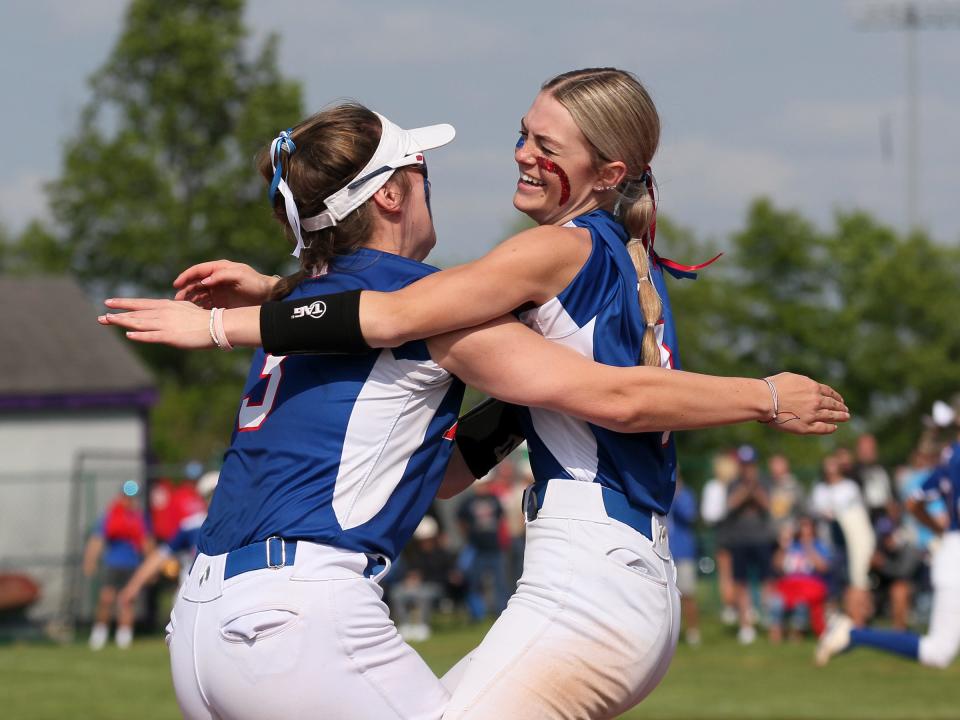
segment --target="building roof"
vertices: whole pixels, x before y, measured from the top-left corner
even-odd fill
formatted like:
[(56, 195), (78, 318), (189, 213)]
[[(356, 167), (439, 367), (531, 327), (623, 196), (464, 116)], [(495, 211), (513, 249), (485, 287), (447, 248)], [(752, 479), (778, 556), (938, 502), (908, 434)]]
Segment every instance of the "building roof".
[(91, 404), (104, 405), (149, 404), (155, 396), (153, 378), (127, 342), (118, 337), (117, 331), (99, 326), (95, 319), (101, 310), (92, 303), (74, 280), (64, 277), (13, 278), (0, 275), (0, 407), (26, 407), (22, 401), (43, 396), (49, 399), (59, 398), (58, 405), (90, 404), (79, 400), (100, 398)]

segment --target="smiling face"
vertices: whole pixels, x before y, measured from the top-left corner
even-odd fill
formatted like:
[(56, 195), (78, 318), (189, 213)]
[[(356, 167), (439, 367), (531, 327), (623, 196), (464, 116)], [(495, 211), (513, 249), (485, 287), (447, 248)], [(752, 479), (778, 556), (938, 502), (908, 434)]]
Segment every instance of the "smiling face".
[(514, 197), (514, 206), (541, 225), (549, 224), (560, 225), (579, 215), (599, 207), (603, 200), (604, 191), (597, 189), (606, 185), (604, 178), (607, 163), (598, 167), (595, 152), (579, 129), (569, 111), (548, 92), (540, 92), (521, 122), (521, 137), (515, 150), (515, 157), (520, 173)]

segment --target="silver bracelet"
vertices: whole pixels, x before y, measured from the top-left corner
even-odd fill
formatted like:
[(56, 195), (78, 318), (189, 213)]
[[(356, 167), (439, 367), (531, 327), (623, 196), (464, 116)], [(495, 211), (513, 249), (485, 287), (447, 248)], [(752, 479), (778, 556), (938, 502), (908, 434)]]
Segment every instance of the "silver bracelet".
[(760, 422), (771, 422), (776, 420), (779, 414), (779, 401), (776, 387), (772, 380), (768, 378), (762, 378), (767, 385), (770, 391), (772, 399), (773, 407), (772, 415), (769, 420)]

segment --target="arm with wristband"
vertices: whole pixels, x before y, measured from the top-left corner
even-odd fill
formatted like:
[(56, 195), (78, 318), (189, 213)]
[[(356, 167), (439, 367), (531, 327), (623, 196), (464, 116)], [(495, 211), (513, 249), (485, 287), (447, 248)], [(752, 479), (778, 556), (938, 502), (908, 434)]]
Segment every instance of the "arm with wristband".
[[(696, 429), (756, 420), (792, 434), (829, 434), (850, 417), (841, 397), (833, 389), (798, 374), (782, 373), (765, 380), (704, 375), (649, 366), (624, 368), (601, 365), (528, 329), (508, 315), (480, 326), (427, 339), (431, 355), (438, 364), (485, 393), (515, 404), (542, 407), (580, 418), (618, 432), (635, 432)], [(210, 313), (187, 302), (134, 299), (112, 301), (111, 306), (128, 308), (136, 312), (111, 314), (100, 322), (135, 329), (130, 338), (147, 342), (166, 342), (182, 347), (212, 347)], [(231, 333), (226, 312), (258, 314), (259, 308), (251, 307), (224, 312), (225, 331), (231, 344), (248, 344)], [(343, 312), (327, 307), (324, 315)]]
[(692, 429), (757, 420), (794, 434), (829, 433), (849, 418), (841, 397), (831, 389), (803, 376), (783, 373), (767, 380), (715, 377), (648, 366), (623, 368), (600, 365), (535, 333), (505, 314), (526, 303), (540, 304), (566, 286), (582, 265), (589, 245), (570, 228), (539, 227), (507, 241), (478, 261), (430, 275), (394, 293), (351, 291), (254, 307), (205, 310), (185, 301), (129, 299), (108, 299), (107, 307), (133, 311), (101, 316), (100, 323), (126, 327), (130, 339), (193, 348), (262, 345), (275, 356), (300, 352), (357, 353), (427, 337), (432, 357), (443, 367), (488, 394), (516, 404), (545, 407), (621, 432)]

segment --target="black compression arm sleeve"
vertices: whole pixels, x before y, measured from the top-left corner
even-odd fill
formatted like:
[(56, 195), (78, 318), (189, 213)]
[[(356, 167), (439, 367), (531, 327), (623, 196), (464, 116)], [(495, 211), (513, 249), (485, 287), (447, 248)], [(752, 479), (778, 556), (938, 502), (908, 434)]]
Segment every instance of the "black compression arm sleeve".
[(455, 438), (458, 447), (468, 467), (475, 478), (481, 478), (506, 457), (525, 440), (517, 407), (492, 398), (484, 401), (459, 418)]
[(260, 317), (261, 342), (265, 351), (274, 355), (305, 354), (362, 354), (371, 349), (364, 339), (360, 328), (359, 307), (361, 290), (353, 290), (333, 294), (267, 303), (261, 306)]

